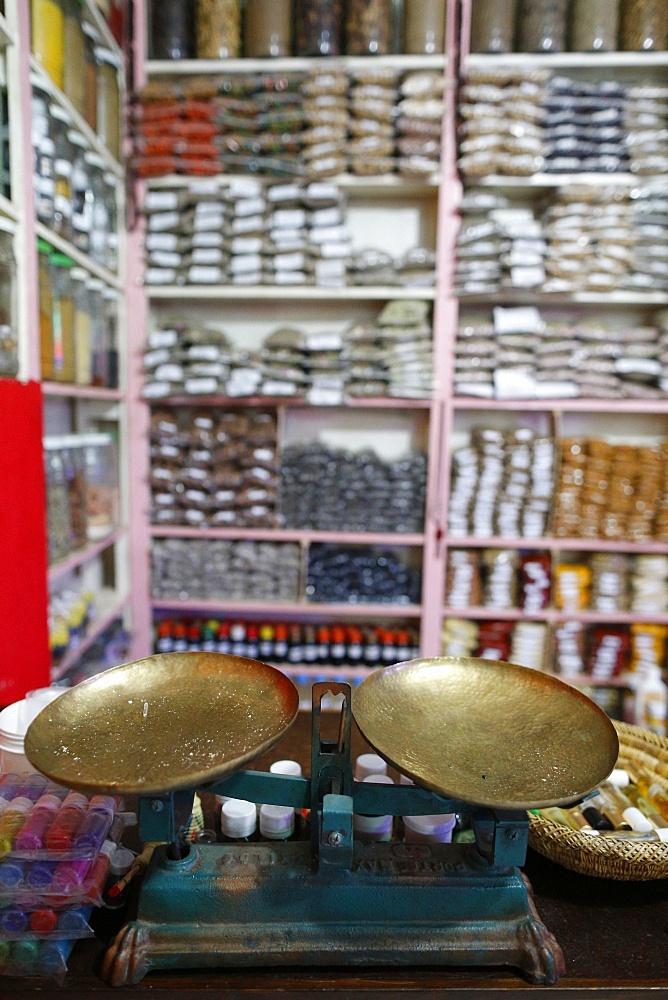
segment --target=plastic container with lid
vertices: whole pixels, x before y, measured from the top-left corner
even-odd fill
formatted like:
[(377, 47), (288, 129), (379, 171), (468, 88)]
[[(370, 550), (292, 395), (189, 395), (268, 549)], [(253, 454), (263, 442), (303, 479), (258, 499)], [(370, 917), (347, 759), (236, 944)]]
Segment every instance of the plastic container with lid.
[(155, 60), (178, 60), (195, 58), (194, 16), (196, 5), (192, 0), (148, 0), (148, 26), (149, 58)]
[(86, 502), (87, 536), (90, 541), (97, 540), (109, 534), (118, 524), (119, 495), (117, 445), (110, 433), (90, 433), (82, 436), (81, 443), (84, 459)]
[(242, 6), (240, 0), (198, 0), (195, 12), (195, 45), (197, 58), (214, 60), (218, 59), (237, 58), (241, 53), (241, 32)]
[(569, 0), (520, 0), (517, 19), (518, 31), (518, 51), (537, 53), (546, 52), (557, 53), (566, 50), (568, 21)]
[(345, 46), (347, 55), (385, 55), (390, 52), (392, 39), (392, 3), (388, 0), (347, 0), (345, 31)]
[(64, 50), (66, 54), (63, 70), (63, 91), (79, 114), (84, 115), (86, 98), (86, 45), (82, 22), (83, 6), (82, 0), (63, 0), (64, 22)]
[(295, 55), (300, 56), (334, 56), (342, 54), (344, 22), (344, 0), (295, 0)]
[(618, 0), (572, 0), (570, 14), (570, 50), (586, 52), (607, 52), (616, 50), (618, 38), (619, 10)]
[(257, 811), (255, 803), (245, 800), (230, 798), (222, 803), (220, 817), (222, 841), (242, 841), (257, 840)]
[[(353, 813), (353, 828), (355, 838), (363, 842), (387, 842), (392, 840), (394, 825), (394, 818), (392, 814), (378, 815), (373, 815)], [(372, 773), (362, 779), (363, 783), (394, 784), (392, 778), (386, 774), (378, 773)]]
[(423, 54), (427, 55), (443, 53), (445, 43), (445, 0), (404, 0), (403, 11), (403, 52), (410, 54)]
[(278, 58), (290, 56), (292, 49), (292, 0), (246, 0), (244, 20), (244, 49), (246, 57), (265, 58)]
[(55, 84), (62, 89), (63, 85), (64, 59), (64, 13), (62, 0), (31, 0), (31, 41), (33, 54)]
[(121, 139), (121, 118), (119, 76), (121, 65), (120, 57), (109, 48), (98, 46), (95, 50), (97, 65), (97, 133), (111, 155), (116, 159), (120, 159)]
[(475, 0), (471, 9), (471, 20), (470, 51), (476, 53), (494, 53), (501, 54), (513, 52), (515, 34), (516, 0), (505, 0), (501, 3), (496, 0)]
[(668, 6), (664, 0), (620, 0), (619, 48), (623, 51), (662, 51), (666, 49), (668, 29)]
[(260, 836), (269, 840), (284, 840), (295, 839), (295, 811), (293, 807), (278, 805), (264, 804), (260, 806), (259, 817)]
[(456, 814), (452, 814), (408, 816), (402, 817), (404, 830), (404, 842), (409, 843), (451, 843), (452, 835), (456, 820)]

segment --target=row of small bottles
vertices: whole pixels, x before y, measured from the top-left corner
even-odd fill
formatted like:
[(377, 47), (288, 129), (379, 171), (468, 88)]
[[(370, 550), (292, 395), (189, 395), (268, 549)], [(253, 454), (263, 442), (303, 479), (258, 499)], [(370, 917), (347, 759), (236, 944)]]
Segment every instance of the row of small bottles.
[(576, 831), (593, 836), (626, 840), (668, 843), (668, 794), (659, 782), (642, 769), (635, 770), (627, 767), (615, 769), (593, 794), (571, 807), (550, 807), (532, 811), (537, 814)]
[[(246, 842), (292, 840), (308, 840), (310, 817), (308, 810), (298, 810), (289, 806), (262, 804), (235, 798), (217, 797), (220, 804), (220, 841), (225, 842)], [(354, 839), (361, 842), (386, 842), (399, 840), (409, 843), (447, 843), (453, 840), (471, 840), (472, 833), (463, 815), (449, 813), (441, 815), (403, 816), (353, 814)], [(364, 753), (355, 758), (354, 779), (359, 782), (390, 784), (395, 783), (388, 774), (386, 762), (375, 753)], [(196, 795), (191, 820), (182, 837), (185, 841), (199, 843), (213, 842), (219, 840), (217, 831), (205, 829), (201, 803)], [(303, 774), (299, 762), (287, 759), (274, 762), (269, 769), (270, 773), (298, 777)], [(401, 783), (410, 783), (409, 779), (402, 777)]]
[(215, 619), (182, 621), (168, 618), (157, 621), (154, 648), (155, 653), (195, 651), (215, 652), (258, 659), (277, 664), (318, 664), (373, 667), (413, 659), (420, 655), (418, 630), (405, 627), (390, 628), (370, 625), (290, 623), (282, 622), (220, 621)]

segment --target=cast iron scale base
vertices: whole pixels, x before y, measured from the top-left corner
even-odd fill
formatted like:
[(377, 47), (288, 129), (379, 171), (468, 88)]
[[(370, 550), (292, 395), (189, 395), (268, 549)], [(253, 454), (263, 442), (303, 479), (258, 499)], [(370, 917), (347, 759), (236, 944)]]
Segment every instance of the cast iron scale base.
[[(159, 969), (258, 966), (512, 965), (534, 983), (553, 984), (565, 969), (560, 945), (540, 920), (520, 868), (525, 859), (529, 824), (525, 806), (473, 804), (481, 798), (456, 796), (422, 785), (390, 785), (353, 782), (351, 759), (351, 716), (371, 744), (404, 773), (433, 785), (428, 765), (423, 774), (408, 752), (396, 746), (396, 725), (382, 736), (391, 719), (374, 716), (374, 697), (386, 698), (386, 680), (374, 681), (375, 676), (398, 670), (400, 680), (416, 671), (433, 670), (431, 694), (437, 701), (444, 671), (456, 662), (439, 658), (401, 664), (372, 674), (356, 691), (353, 710), (349, 684), (324, 683), (313, 686), (311, 777), (302, 778), (241, 769), (241, 764), (276, 742), (296, 716), (299, 701), (284, 700), (284, 716), (265, 739), (241, 755), (235, 747), (224, 765), (218, 760), (213, 772), (231, 775), (224, 780), (174, 781), (165, 789), (132, 787), (121, 779), (113, 790), (138, 791), (141, 839), (159, 842), (141, 885), (136, 919), (126, 924), (108, 948), (101, 969), (103, 979), (114, 986), (137, 983), (146, 973)], [(192, 845), (183, 857), (176, 846), (191, 813), (195, 788), (256, 802), (291, 806), (310, 815), (310, 840)], [(464, 844), (365, 843), (353, 838), (353, 813), (402, 816), (468, 812), (476, 842)], [(617, 750), (615, 729), (591, 702), (596, 740), (607, 744), (592, 766), (598, 776), (577, 774), (577, 792), (560, 787), (557, 799), (575, 799), (596, 785), (614, 766)], [(43, 716), (77, 688), (49, 705), (33, 724), (26, 742), (29, 759), (45, 773), (72, 787), (90, 787), (89, 775), (65, 774), (40, 748), (44, 732), (60, 720)], [(327, 692), (343, 696), (337, 737), (326, 740), (321, 731), (321, 700)], [(218, 654), (177, 654), (220, 660), (216, 682), (225, 684), (226, 669), (251, 664), (273, 672), (268, 665)], [(101, 776), (95, 786), (110, 791), (110, 778)], [(233, 699), (242, 716), (246, 707), (236, 691)], [(76, 744), (76, 728), (68, 733), (68, 744)], [(130, 671), (133, 663), (105, 672)], [(69, 718), (82, 719), (81, 704)], [(129, 701), (124, 683), (121, 702)], [(169, 661), (170, 653), (151, 660)], [(555, 801), (552, 787), (545, 801)]]

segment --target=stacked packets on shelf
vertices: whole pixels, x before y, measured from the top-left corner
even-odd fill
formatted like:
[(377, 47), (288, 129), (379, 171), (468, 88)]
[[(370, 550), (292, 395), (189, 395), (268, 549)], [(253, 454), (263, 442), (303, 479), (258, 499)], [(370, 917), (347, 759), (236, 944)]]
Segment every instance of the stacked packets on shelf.
[(89, 922), (93, 907), (101, 905), (112, 857), (128, 816), (120, 811), (121, 800), (113, 796), (95, 795), (91, 797), (55, 784), (39, 773), (0, 773), (0, 975), (52, 977), (61, 982), (67, 970), (67, 961), (76, 940), (94, 935)]

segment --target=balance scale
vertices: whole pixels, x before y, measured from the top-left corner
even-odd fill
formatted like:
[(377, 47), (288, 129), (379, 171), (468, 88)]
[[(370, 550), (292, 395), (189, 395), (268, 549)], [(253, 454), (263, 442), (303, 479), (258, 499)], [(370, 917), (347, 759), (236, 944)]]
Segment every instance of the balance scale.
[[(55, 782), (81, 791), (139, 796), (139, 827), (142, 840), (159, 842), (140, 886), (136, 918), (125, 925), (105, 952), (101, 976), (112, 985), (136, 984), (149, 971), (176, 968), (263, 966), (365, 966), (512, 965), (533, 983), (553, 984), (565, 970), (561, 949), (536, 912), (529, 887), (519, 868), (525, 861), (529, 823), (526, 809), (573, 802), (594, 789), (613, 770), (618, 754), (618, 736), (608, 717), (586, 696), (553, 676), (509, 663), (464, 657), (418, 659), (373, 671), (352, 693), (348, 683), (313, 684), (311, 776), (297, 777), (247, 770), (247, 765), (278, 742), (298, 716), (299, 698), (295, 685), (279, 669), (255, 660), (213, 653), (160, 654), (107, 670), (65, 691), (36, 717), (26, 734), (25, 751), (32, 764)], [(190, 819), (195, 789), (310, 811), (311, 841), (182, 845), (178, 836)], [(464, 811), (470, 815), (476, 842), (447, 844), (363, 843), (353, 837), (353, 814), (431, 815)], [(352, 775), (351, 728), (353, 718), (370, 746), (415, 784), (392, 785), (354, 782)], [(329, 693), (343, 697), (335, 738), (323, 737), (322, 698)]]

